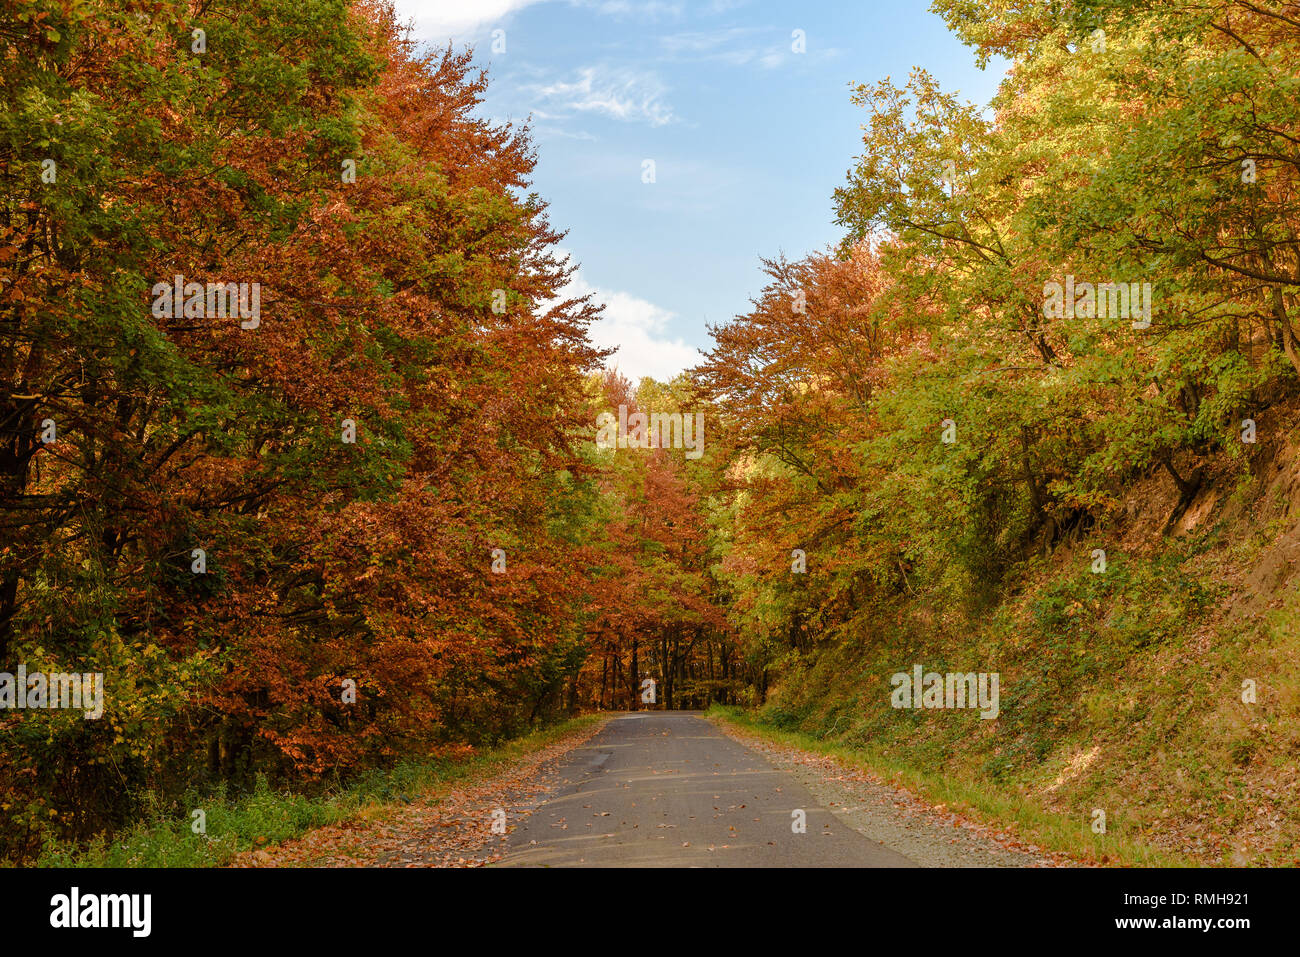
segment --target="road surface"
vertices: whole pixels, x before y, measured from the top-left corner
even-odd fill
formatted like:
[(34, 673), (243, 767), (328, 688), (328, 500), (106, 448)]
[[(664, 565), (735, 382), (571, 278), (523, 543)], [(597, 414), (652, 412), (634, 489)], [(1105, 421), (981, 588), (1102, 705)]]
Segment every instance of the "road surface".
[(642, 712), (616, 717), (584, 745), (569, 752), (552, 773), (561, 780), (552, 795), (513, 827), (505, 856), (496, 866), (912, 867), (915, 862), (852, 828), (824, 807), (791, 773), (774, 768), (763, 756), (721, 732), (715, 725), (690, 712)]

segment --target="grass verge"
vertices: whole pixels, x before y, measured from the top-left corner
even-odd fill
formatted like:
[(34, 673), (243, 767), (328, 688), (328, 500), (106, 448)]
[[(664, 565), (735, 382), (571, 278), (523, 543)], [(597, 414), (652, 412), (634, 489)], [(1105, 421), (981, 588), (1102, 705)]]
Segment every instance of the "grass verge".
[[(570, 733), (604, 719), (596, 714), (581, 716), (512, 740), (496, 748), (464, 757), (403, 761), (390, 770), (365, 773), (346, 786), (312, 797), (273, 789), (260, 777), (252, 793), (230, 798), (221, 793), (201, 797), (197, 795), (185, 802), (188, 811), (155, 814), (109, 841), (102, 838), (82, 848), (48, 847), (36, 864), (42, 867), (219, 867), (242, 851), (275, 845), (318, 827), (337, 823), (428, 792), (439, 793), (454, 783), (489, 775)], [(195, 810), (203, 811), (206, 834), (193, 833)]]

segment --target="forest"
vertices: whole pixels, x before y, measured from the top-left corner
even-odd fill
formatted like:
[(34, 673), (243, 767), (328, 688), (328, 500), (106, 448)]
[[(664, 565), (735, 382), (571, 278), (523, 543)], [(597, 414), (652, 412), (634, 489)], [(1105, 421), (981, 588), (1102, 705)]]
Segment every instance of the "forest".
[[(764, 280), (692, 369), (668, 382), (628, 380), (587, 335), (600, 306), (565, 293), (575, 268), (530, 178), (538, 159), (527, 125), (492, 124), (476, 112), (491, 79), (467, 49), (423, 49), (384, 0), (10, 0), (0, 15), (0, 671), (98, 677), (103, 711), (96, 719), (0, 681), (0, 858), (31, 863), (50, 845), (90, 841), (198, 793), (271, 784), (308, 793), (409, 756), (488, 746), (565, 716), (595, 709), (755, 707), (778, 725), (894, 742), (935, 766), (955, 762), (990, 780), (1051, 780), (1059, 748), (1091, 735), (1119, 742), (1104, 788), (1126, 788), (1154, 748), (1224, 748), (1217, 786), (1259, 761), (1275, 769), (1260, 788), (1295, 782), (1298, 600), (1252, 602), (1247, 574), (1294, 524), (1288, 485), (1300, 388), (1300, 8), (1272, 0), (935, 0), (933, 8), (982, 61), (1001, 56), (1012, 66), (988, 108), (945, 92), (924, 68), (899, 81), (867, 76), (851, 93), (862, 120), (862, 147), (832, 198), (839, 247), (756, 259)], [(936, 732), (933, 717), (888, 708), (888, 676), (925, 654), (1003, 673), (997, 730)], [(1181, 674), (1215, 717), (1209, 738), (1193, 723), (1159, 746), (1129, 730), (1187, 718)], [(1237, 716), (1240, 678), (1264, 684), (1261, 718)], [(1253, 745), (1236, 733), (1254, 720), (1271, 730)], [(1171, 710), (1140, 703), (1153, 686)]]

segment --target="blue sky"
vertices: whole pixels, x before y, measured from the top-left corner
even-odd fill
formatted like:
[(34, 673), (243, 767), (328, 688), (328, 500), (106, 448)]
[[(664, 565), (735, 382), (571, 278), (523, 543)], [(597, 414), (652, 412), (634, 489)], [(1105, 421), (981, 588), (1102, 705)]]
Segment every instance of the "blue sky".
[[(663, 380), (699, 361), (697, 350), (710, 344), (705, 322), (717, 324), (744, 310), (762, 284), (758, 258), (783, 252), (794, 258), (838, 242), (831, 199), (861, 148), (862, 112), (849, 103), (850, 85), (890, 77), (901, 84), (914, 64), (931, 71), (944, 88), (980, 104), (988, 103), (1003, 72), (999, 63), (983, 71), (923, 0), (817, 2), (777, 0), (395, 0), (400, 15), (415, 21), (420, 40), (474, 47), (476, 60), (491, 67), (492, 86), (482, 112), (495, 120), (531, 120), (539, 155), (535, 189), (549, 202), (553, 224), (570, 232), (562, 245), (581, 266), (575, 286), (606, 303), (606, 316), (591, 332), (598, 345), (621, 347), (613, 362), (633, 380), (647, 374)], [(644, 161), (653, 159), (655, 182), (643, 183)], [(805, 52), (794, 52), (796, 30), (803, 31)]]

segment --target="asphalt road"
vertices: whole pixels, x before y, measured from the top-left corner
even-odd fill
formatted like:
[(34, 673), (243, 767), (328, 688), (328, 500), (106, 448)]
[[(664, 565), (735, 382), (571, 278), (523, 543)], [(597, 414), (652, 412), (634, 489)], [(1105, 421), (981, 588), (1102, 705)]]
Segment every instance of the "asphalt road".
[[(711, 723), (690, 712), (645, 712), (617, 717), (586, 744), (568, 753), (554, 770), (559, 786), (546, 801), (516, 824), (509, 837), (509, 853), (495, 866), (692, 867), (911, 867), (915, 862), (854, 830), (820, 804), (792, 774), (773, 768), (761, 755), (729, 737)], [(803, 811), (803, 832), (796, 830)]]

